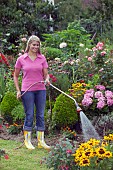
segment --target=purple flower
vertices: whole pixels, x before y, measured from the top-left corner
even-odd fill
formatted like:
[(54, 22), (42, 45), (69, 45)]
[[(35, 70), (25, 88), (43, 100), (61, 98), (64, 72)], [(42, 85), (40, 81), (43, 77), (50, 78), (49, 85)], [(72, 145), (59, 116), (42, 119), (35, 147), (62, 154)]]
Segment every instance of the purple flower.
[(102, 97), (100, 97), (96, 100), (101, 101), (99, 100), (104, 101), (106, 100), (104, 96)]
[(92, 74), (88, 74), (89, 77), (92, 77), (94, 75)]
[(101, 100), (97, 103), (97, 108), (100, 109), (101, 109), (105, 106), (105, 102)]
[(113, 98), (113, 92), (108, 90), (106, 90), (105, 93), (105, 97), (108, 98)]
[(90, 96), (88, 97), (93, 97), (94, 93), (94, 89), (89, 89), (91, 90), (86, 90), (85, 95)]
[(88, 106), (87, 107), (92, 104), (93, 100), (90, 98), (84, 98), (82, 101), (82, 105), (84, 106)]
[(96, 92), (95, 93), (95, 98), (98, 98), (103, 97), (103, 93), (99, 91), (98, 91)]
[(101, 85), (96, 85), (95, 88), (99, 90), (105, 90), (105, 86)]
[(113, 99), (108, 98), (107, 100), (107, 104), (108, 106), (112, 106), (113, 104)]

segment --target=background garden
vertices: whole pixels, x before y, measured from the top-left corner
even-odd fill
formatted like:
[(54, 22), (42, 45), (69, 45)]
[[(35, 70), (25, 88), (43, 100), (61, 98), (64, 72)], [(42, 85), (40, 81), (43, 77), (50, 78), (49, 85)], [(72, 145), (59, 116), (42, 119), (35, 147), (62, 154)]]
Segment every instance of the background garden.
[[(12, 140), (6, 142), (4, 134), (13, 136), (13, 139), (22, 136), (22, 129), (24, 118), (24, 113), (21, 101), (16, 99), (16, 91), (13, 80), (14, 65), (17, 58), (24, 53), (27, 40), (32, 34), (38, 35), (41, 40), (41, 52), (46, 56), (49, 66), (49, 71), (51, 83), (75, 99), (87, 117), (92, 123), (102, 140), (92, 139), (86, 142), (83, 137), (80, 117), (73, 101), (67, 97), (51, 87), (47, 87), (47, 99), (45, 113), (46, 133), (49, 143), (53, 138), (52, 148), (49, 153), (45, 151), (41, 150), (42, 154), (39, 162), (36, 155), (40, 155), (40, 151), (33, 151), (33, 157), (35, 157), (37, 162), (33, 168), (36, 169), (45, 169), (49, 168), (61, 170), (83, 170), (87, 169), (92, 170), (95, 168), (98, 170), (113, 170), (113, 87), (113, 13), (112, 15), (113, 4), (112, 0), (71, 0), (71, 2), (68, 0), (56, 0), (53, 4), (48, 1), (35, 0), (24, 1), (26, 0), (1, 0), (0, 9), (0, 16), (1, 20), (0, 31), (0, 133), (2, 137), (1, 144), (1, 156), (3, 164), (2, 167), (3, 170), (10, 170), (10, 167), (6, 166), (6, 160), (2, 159), (3, 154), (7, 160), (6, 154), (13, 157), (11, 164), (15, 164), (12, 169), (19, 170), (19, 167), (16, 169), (15, 162), (16, 153), (12, 151), (12, 145), (16, 145)], [(22, 149), (23, 160), (26, 160), (24, 153), (28, 155), (25, 151), (25, 148), (19, 148), (18, 155), (20, 154)], [(32, 160), (30, 165), (21, 167), (20, 170), (28, 169), (31, 169), (33, 163)], [(9, 143), (11, 143), (11, 148), (9, 148)], [(43, 155), (46, 155), (44, 159), (42, 159)], [(21, 77), (20, 78), (20, 87), (21, 85)], [(33, 137), (36, 137), (34, 132)], [(40, 161), (42, 166), (40, 168)]]

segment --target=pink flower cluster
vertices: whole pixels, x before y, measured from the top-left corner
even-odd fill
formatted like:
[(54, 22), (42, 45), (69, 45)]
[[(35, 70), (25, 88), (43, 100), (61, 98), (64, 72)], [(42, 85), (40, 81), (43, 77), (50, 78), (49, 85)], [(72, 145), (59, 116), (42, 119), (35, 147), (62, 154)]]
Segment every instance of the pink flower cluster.
[(103, 42), (98, 42), (96, 46), (91, 49), (92, 52), (93, 50), (93, 54), (90, 56), (85, 56), (85, 59), (86, 57), (88, 61), (91, 62), (92, 62), (95, 57), (99, 57), (98, 56), (99, 53), (99, 56), (104, 57), (107, 53), (105, 49), (104, 50), (105, 47)]
[(102, 42), (98, 42), (96, 46), (96, 47), (98, 50), (102, 50), (104, 45)]
[(104, 43), (100, 42), (98, 42), (95, 48), (94, 46), (92, 49), (94, 51), (94, 55), (96, 58), (96, 53), (95, 52), (99, 50), (100, 51), (102, 52), (100, 53), (102, 57), (103, 56), (107, 54), (106, 51), (101, 51), (103, 50), (104, 50)]
[(94, 91), (94, 89), (86, 90), (85, 95), (84, 93), (84, 97), (82, 101), (82, 105), (86, 107), (89, 107), (92, 103), (93, 105), (94, 100), (98, 101), (97, 102), (97, 103), (96, 107), (101, 110), (105, 106), (107, 105), (108, 107), (113, 105), (113, 92), (109, 90), (107, 90), (106, 91), (105, 86), (101, 85), (97, 85), (96, 84), (95, 89), (99, 91)]

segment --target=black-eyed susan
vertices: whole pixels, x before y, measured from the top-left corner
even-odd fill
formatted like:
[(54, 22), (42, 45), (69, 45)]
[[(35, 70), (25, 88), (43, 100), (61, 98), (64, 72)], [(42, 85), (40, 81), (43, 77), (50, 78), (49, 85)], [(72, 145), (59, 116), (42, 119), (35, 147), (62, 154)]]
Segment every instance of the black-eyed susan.
[(106, 150), (104, 147), (99, 147), (95, 149), (95, 150), (97, 154), (99, 158), (100, 156), (100, 158), (105, 156)]
[(86, 158), (84, 159), (82, 159), (79, 164), (81, 166), (89, 166), (90, 164), (90, 160)]
[(108, 151), (106, 151), (104, 156), (107, 158), (113, 157), (112, 156), (112, 152)]

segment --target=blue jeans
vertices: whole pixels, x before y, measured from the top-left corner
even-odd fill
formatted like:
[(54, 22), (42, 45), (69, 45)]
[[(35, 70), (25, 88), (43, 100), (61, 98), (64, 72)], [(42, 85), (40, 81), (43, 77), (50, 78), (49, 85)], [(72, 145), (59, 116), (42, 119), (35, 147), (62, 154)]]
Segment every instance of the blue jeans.
[[(39, 90), (37, 91), (28, 91), (22, 96), (22, 100), (24, 108), (25, 114), (25, 119), (24, 123), (23, 130), (30, 131), (32, 131), (34, 116), (34, 106), (36, 106), (36, 130), (39, 131), (44, 131), (45, 129), (44, 114), (46, 99), (46, 90)], [(23, 94), (23, 91), (22, 92)]]

